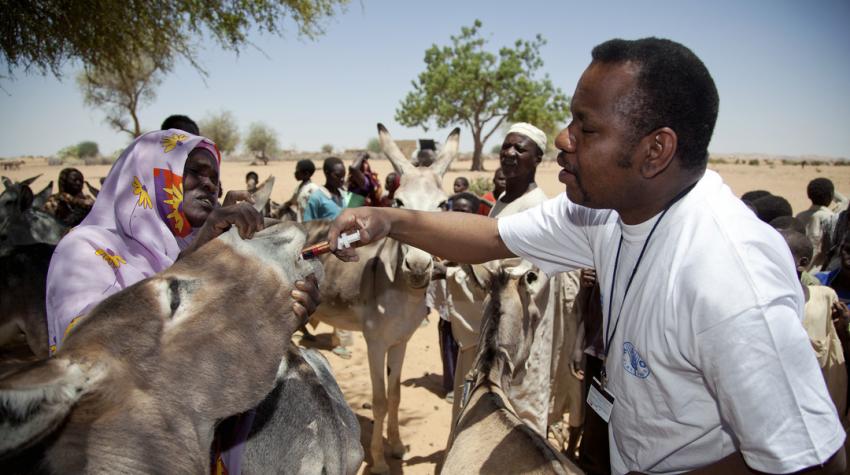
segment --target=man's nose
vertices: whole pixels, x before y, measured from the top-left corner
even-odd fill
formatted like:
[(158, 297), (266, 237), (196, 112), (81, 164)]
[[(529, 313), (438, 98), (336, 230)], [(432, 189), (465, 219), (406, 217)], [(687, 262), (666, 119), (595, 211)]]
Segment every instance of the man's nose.
[(558, 135), (555, 140), (555, 144), (558, 149), (563, 151), (567, 153), (575, 153), (575, 137), (570, 133), (569, 128), (564, 128)]

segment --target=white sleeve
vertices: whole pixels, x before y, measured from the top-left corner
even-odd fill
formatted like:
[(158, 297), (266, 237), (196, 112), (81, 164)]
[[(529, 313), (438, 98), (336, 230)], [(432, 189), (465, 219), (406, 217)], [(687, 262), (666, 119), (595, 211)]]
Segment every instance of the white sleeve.
[(511, 252), (530, 261), (550, 276), (557, 273), (582, 268), (594, 267), (592, 250), (586, 230), (592, 219), (592, 210), (575, 205), (566, 198), (566, 194), (562, 193), (558, 196), (520, 213), (498, 218), (498, 225), (500, 237)]
[(822, 464), (843, 445), (845, 434), (827, 390), (824, 380), (807, 336), (799, 320), (796, 303), (791, 298), (781, 298), (767, 306), (755, 308), (719, 322), (697, 335), (697, 363), (703, 372), (706, 383), (717, 399), (721, 418), (734, 434), (747, 465), (755, 470), (771, 473), (787, 473)]

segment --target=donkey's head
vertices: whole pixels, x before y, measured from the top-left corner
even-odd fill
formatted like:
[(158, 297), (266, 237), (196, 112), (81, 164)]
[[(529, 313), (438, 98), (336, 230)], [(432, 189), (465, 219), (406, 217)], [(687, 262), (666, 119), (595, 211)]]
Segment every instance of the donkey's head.
[[(242, 241), (234, 229), (179, 261), (166, 270), (105, 299), (71, 328), (64, 345), (53, 358), (0, 377), (0, 431), (9, 436), (0, 441), (0, 454), (13, 452), (55, 431), (54, 446), (82, 431), (90, 435), (83, 449), (136, 461), (139, 451), (132, 440), (103, 437), (117, 429), (112, 425), (133, 423), (133, 437), (158, 437), (180, 450), (196, 449), (208, 453), (208, 439), (215, 420), (252, 408), (272, 389), (284, 352), (295, 329), (302, 323), (292, 314), (291, 292), (294, 282), (313, 272), (321, 279), (319, 263), (299, 259), (306, 235), (298, 225), (282, 223), (257, 233), (252, 240)], [(197, 447), (186, 447), (192, 439)], [(78, 456), (93, 457), (89, 451)]]
[(546, 287), (547, 279), (527, 261), (521, 261), (517, 266), (516, 263), (502, 264), (499, 271), (489, 275), (490, 291), (486, 302), (479, 345), (479, 351), (474, 364), (479, 373), (502, 385), (504, 389), (508, 388), (511, 379), (527, 362), (532, 346), (534, 333), (541, 319), (541, 314), (535, 299)]
[(12, 182), (8, 177), (1, 177), (5, 188), (0, 197), (0, 256), (10, 254), (15, 246), (34, 244), (38, 243), (57, 244), (66, 228), (51, 216), (34, 208), (41, 207), (52, 189), (52, 180), (46, 188), (36, 195), (29, 187), (40, 175), (18, 182)]
[[(379, 139), (383, 151), (400, 177), (400, 185), (395, 194), (395, 206), (402, 208), (421, 211), (439, 211), (441, 203), (448, 198), (442, 187), (442, 178), (457, 155), (460, 130), (456, 127), (449, 135), (442, 150), (436, 160), (428, 166), (415, 167), (402, 153), (383, 124), (378, 124)], [(421, 250), (402, 244), (401, 249), (402, 257), (401, 270), (408, 283), (414, 288), (423, 288), (428, 285), (433, 265), (433, 260), (431, 255)]]

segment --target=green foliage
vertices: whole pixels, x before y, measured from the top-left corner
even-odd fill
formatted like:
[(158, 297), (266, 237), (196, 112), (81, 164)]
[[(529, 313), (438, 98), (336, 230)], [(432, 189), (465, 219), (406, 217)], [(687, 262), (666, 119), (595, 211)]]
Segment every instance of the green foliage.
[(500, 154), (501, 150), (502, 144), (494, 144), (491, 149), (490, 152), (490, 153), (495, 154)]
[(245, 146), (247, 150), (254, 153), (255, 155), (266, 163), (268, 162), (268, 156), (276, 153), (279, 147), (278, 144), (277, 133), (270, 127), (265, 124), (259, 122), (255, 122), (250, 125), (245, 141)]
[(325, 144), (321, 146), (321, 152), (325, 154), (332, 154), (334, 149), (332, 144)]
[(71, 145), (66, 147), (65, 147), (58, 151), (56, 155), (62, 160), (65, 160), (71, 158), (79, 158), (78, 145)]
[(396, 112), (396, 120), (404, 126), (421, 126), (427, 130), (432, 121), (440, 128), (456, 125), (464, 125), (472, 131), (474, 141), (473, 170), (481, 170), (481, 153), (487, 140), (505, 122), (527, 121), (546, 131), (555, 130), (569, 115), (567, 98), (560, 89), (554, 87), (547, 75), (537, 79), (537, 73), (543, 65), (539, 50), (547, 42), (538, 34), (533, 41), (516, 40), (512, 47), (501, 47), (497, 55), (485, 50), (486, 40), (480, 34), (481, 22), (477, 19), (471, 27), (462, 27), (460, 36), (451, 36), (451, 46), (432, 45), (425, 53), (426, 68), (413, 83), (413, 90), (404, 98)]
[[(121, 132), (125, 132), (135, 138), (142, 134), (137, 112), (141, 106), (152, 102), (155, 98), (155, 89), (161, 82), (165, 69), (152, 59), (140, 56), (123, 67), (101, 66), (87, 67), (76, 79), (83, 93), (85, 105), (104, 109), (106, 113), (106, 122), (112, 127)], [(132, 121), (132, 130), (128, 123), (127, 114)]]
[(372, 137), (368, 142), (367, 147), (366, 147), (369, 152), (376, 154), (380, 154), (382, 151), (379, 139), (376, 137)]
[(3, 0), (0, 4), (3, 18), (0, 22), (1, 56), (11, 73), (14, 68), (34, 69), (44, 74), (49, 71), (59, 78), (62, 65), (70, 60), (79, 60), (86, 66), (106, 66), (118, 69), (132, 65), (137, 57), (152, 57), (162, 69), (168, 69), (178, 57), (184, 58), (202, 72), (197, 60), (198, 46), (211, 35), (222, 48), (237, 51), (249, 43), (247, 37), (249, 31), (282, 35), (286, 21), (293, 22), (301, 36), (314, 38), (323, 33), (323, 20), (334, 15), (349, 0), (211, 0), (207, 1), (163, 0), (152, 2), (128, 2), (105, 0), (74, 1), (58, 0), (23, 1)]
[(202, 135), (214, 141), (222, 154), (230, 153), (234, 151), (239, 142), (240, 138), (237, 122), (232, 112), (223, 110), (216, 114), (210, 114), (200, 121), (199, 126)]
[(494, 186), (492, 179), (485, 177), (477, 177), (470, 181), (469, 191), (477, 196), (481, 196), (492, 190)]
[(99, 148), (96, 142), (90, 141), (84, 141), (79, 143), (76, 147), (77, 151), (77, 156), (81, 158), (86, 158), (95, 157), (99, 155)]

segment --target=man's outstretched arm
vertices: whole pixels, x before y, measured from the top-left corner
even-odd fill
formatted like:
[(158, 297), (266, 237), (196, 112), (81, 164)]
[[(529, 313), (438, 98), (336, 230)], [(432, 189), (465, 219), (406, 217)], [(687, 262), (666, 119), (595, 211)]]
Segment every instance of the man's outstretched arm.
[[(331, 224), (328, 237), (332, 247), (336, 251), (337, 238), (342, 233), (360, 230), (361, 241), (357, 246), (368, 244), (387, 236), (452, 261), (462, 263), (480, 263), (496, 259), (515, 257), (500, 238), (496, 219), (467, 213), (413, 211), (391, 208), (360, 207), (347, 209)], [(356, 260), (356, 254), (350, 249), (337, 251), (337, 256), (344, 260)]]

